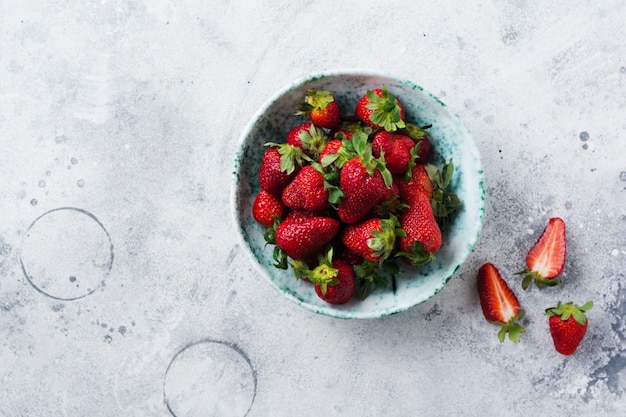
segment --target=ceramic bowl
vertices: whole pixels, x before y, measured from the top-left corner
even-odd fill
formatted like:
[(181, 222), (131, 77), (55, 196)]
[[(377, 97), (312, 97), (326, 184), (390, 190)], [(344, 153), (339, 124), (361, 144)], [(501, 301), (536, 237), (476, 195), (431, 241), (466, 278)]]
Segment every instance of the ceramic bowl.
[[(241, 244), (261, 274), (288, 299), (313, 312), (339, 318), (354, 319), (376, 318), (402, 312), (435, 296), (461, 268), (478, 238), (482, 227), (484, 208), (484, 189), (483, 168), (479, 152), (470, 133), (459, 118), (440, 100), (415, 83), (385, 74), (365, 71), (332, 71), (309, 76), (294, 82), (275, 94), (260, 108), (245, 128), (240, 138), (234, 164), (231, 200), (233, 217)], [(419, 125), (432, 125), (429, 131), (432, 143), (431, 156), (435, 162), (442, 156), (448, 161), (451, 157), (456, 168), (450, 189), (464, 202), (462, 208), (443, 234), (443, 246), (436, 254), (436, 260), (421, 269), (409, 267), (399, 261), (402, 271), (384, 288), (378, 287), (363, 301), (355, 298), (345, 305), (331, 305), (318, 298), (311, 283), (295, 279), (291, 269), (281, 270), (273, 267), (272, 247), (264, 242), (264, 228), (255, 221), (251, 213), (251, 208), (259, 187), (257, 175), (266, 142), (283, 142), (292, 127), (304, 121), (303, 117), (294, 115), (295, 107), (309, 89), (320, 89), (333, 91), (343, 113), (353, 113), (357, 100), (369, 89), (381, 88), (383, 84), (399, 98), (405, 107), (406, 120)]]

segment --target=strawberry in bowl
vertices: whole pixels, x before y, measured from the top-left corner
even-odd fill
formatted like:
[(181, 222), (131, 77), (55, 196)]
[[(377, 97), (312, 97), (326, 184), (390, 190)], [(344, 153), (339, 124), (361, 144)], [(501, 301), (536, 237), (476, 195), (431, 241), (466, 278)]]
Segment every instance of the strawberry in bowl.
[(329, 72), (304, 78), (281, 91), (266, 103), (244, 129), (235, 160), (232, 193), (233, 217), (241, 242), (262, 275), (287, 298), (314, 312), (340, 318), (374, 318), (397, 313), (430, 299), (460, 270), (478, 238), (482, 225), (484, 206), (484, 189), (481, 159), (473, 139), (458, 117), (437, 99), (413, 83), (383, 74), (356, 72)]

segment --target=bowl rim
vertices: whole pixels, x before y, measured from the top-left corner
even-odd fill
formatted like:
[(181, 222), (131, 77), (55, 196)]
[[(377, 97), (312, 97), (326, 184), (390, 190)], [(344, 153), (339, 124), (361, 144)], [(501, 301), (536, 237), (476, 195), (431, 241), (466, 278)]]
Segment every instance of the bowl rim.
[[(398, 314), (425, 302), (437, 295), (458, 272), (465, 263), (479, 239), (484, 222), (485, 202), (484, 170), (480, 153), (473, 135), (459, 116), (437, 97), (419, 85), (407, 79), (385, 71), (353, 68), (341, 68), (321, 71), (298, 77), (285, 85), (266, 99), (250, 118), (241, 132), (237, 140), (231, 178), (230, 203), (230, 215), (236, 229), (237, 241), (252, 262), (256, 271), (275, 289), (284, 297), (304, 308), (314, 313), (340, 319), (375, 319)], [(243, 228), (239, 221), (238, 207), (239, 203), (238, 192), (238, 183), (241, 166), (241, 156), (245, 142), (255, 125), (265, 112), (281, 97), (287, 93), (309, 82), (328, 77), (336, 76), (375, 77), (388, 78), (418, 90), (432, 100), (440, 104), (470, 138), (477, 154), (476, 166), (479, 178), (477, 185), (482, 195), (478, 200), (476, 220), (472, 226), (476, 231), (471, 242), (467, 244), (466, 249), (462, 256), (458, 261), (458, 267), (441, 279), (439, 284), (432, 293), (425, 296), (416, 298), (415, 302), (408, 305), (387, 307), (378, 309), (361, 311), (345, 310), (331, 304), (324, 306), (312, 304), (279, 287), (271, 278), (269, 273), (259, 262), (245, 238)]]

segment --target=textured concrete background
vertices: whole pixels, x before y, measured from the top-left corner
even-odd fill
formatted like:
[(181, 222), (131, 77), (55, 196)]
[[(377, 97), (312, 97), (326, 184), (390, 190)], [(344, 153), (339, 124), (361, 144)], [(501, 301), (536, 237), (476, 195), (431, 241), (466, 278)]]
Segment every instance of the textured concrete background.
[[(626, 405), (626, 68), (626, 1), (565, 1), (389, 2), (369, 1), (230, 1), (108, 0), (74, 2), (0, 0), (0, 416), (416, 416), (433, 416), (622, 415)], [(401, 314), (379, 320), (349, 321), (315, 315), (282, 298), (254, 269), (234, 235), (229, 206), (229, 188), (237, 138), (252, 115), (276, 90), (309, 73), (341, 68), (361, 68), (389, 72), (421, 85), (455, 110), (473, 133), (484, 160), (487, 198), (484, 231), (465, 267), (434, 299)], [(526, 332), (519, 344), (497, 342), (496, 329), (483, 319), (475, 290), (475, 271), (486, 261), (495, 263), (517, 293), (526, 312)], [(568, 225), (568, 257), (562, 287), (522, 292), (513, 273), (524, 267), (524, 256), (551, 216), (562, 216)], [(543, 310), (559, 301), (594, 302), (588, 335), (576, 354), (566, 358), (554, 352)]]

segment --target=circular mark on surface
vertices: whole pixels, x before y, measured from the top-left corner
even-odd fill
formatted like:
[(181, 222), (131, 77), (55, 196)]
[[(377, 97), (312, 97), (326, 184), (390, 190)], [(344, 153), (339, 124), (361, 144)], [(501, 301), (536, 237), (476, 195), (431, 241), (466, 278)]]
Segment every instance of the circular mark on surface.
[(626, 171), (622, 171), (619, 176), (620, 180), (626, 182)]
[(164, 383), (164, 401), (171, 414), (176, 417), (189, 417), (230, 416), (243, 417), (247, 415), (253, 404), (256, 393), (256, 374), (248, 357), (242, 350), (235, 345), (221, 341), (203, 340), (189, 345), (178, 352), (172, 359), (166, 371)]
[(50, 297), (61, 300), (74, 300), (90, 294), (103, 285), (112, 267), (114, 257), (113, 246), (108, 232), (99, 220), (92, 214), (79, 208), (65, 207), (51, 210), (38, 217), (28, 228), (24, 237), (20, 258), (23, 273), (32, 286), (40, 292)]

